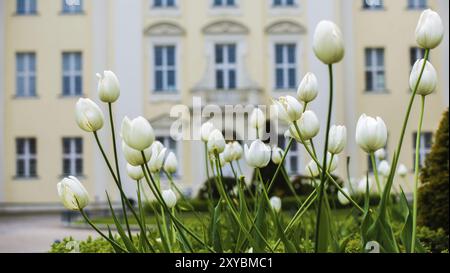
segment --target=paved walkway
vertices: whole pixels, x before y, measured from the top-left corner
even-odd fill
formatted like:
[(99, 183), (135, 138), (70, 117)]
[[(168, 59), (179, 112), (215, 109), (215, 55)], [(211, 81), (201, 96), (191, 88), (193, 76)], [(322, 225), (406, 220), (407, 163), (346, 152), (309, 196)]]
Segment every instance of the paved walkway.
[(60, 214), (48, 214), (44, 215), (24, 215), (4, 216), (0, 215), (0, 253), (31, 252), (45, 252), (49, 251), (51, 244), (56, 240), (61, 240), (65, 237), (70, 236), (77, 240), (85, 240), (90, 234), (94, 237), (98, 236), (95, 231), (88, 229), (73, 229), (64, 227), (60, 219)]

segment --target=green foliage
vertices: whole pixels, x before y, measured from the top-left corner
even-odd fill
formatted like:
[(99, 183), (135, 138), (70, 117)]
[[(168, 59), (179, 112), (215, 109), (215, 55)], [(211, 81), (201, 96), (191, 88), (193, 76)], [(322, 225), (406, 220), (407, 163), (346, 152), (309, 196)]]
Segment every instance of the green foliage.
[(73, 242), (79, 243), (79, 252), (84, 253), (109, 253), (114, 252), (113, 248), (112, 248), (111, 244), (102, 238), (93, 239), (90, 237), (84, 241), (76, 241), (71, 237), (66, 237), (60, 242), (56, 242), (52, 244), (51, 248), (50, 253), (69, 253), (73, 252), (75, 248)]
[(421, 179), (422, 185), (419, 189), (418, 210), (418, 221), (419, 225), (423, 225), (436, 230), (440, 228), (444, 229), (447, 234), (449, 234), (449, 114), (448, 109), (443, 115), (439, 128), (436, 133), (431, 152), (426, 158), (424, 167), (421, 173)]
[(418, 239), (419, 239), (427, 250), (433, 253), (448, 253), (449, 245), (449, 235), (441, 228), (437, 230), (433, 230), (427, 227), (418, 227), (417, 234)]

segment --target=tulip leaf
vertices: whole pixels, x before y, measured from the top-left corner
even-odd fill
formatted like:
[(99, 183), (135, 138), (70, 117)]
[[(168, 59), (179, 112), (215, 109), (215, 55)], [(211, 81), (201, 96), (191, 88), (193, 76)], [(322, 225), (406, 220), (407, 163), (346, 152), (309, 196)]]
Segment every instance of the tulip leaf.
[(222, 209), (222, 205), (221, 201), (219, 201), (214, 210), (213, 217), (211, 221), (212, 228), (211, 229), (211, 240), (215, 251), (218, 252), (223, 252), (221, 240), (220, 227), (220, 222)]
[[(412, 212), (402, 188), (400, 198), (400, 203), (401, 213), (403, 217), (403, 227), (402, 227), (400, 236), (403, 244), (407, 253), (411, 253), (412, 251), (412, 239), (413, 225)], [(421, 253), (425, 252), (425, 250), (416, 237), (415, 243), (416, 247), (415, 246), (415, 251)]]
[[(110, 228), (108, 224), (107, 226), (108, 232), (108, 236), (111, 241), (116, 242), (113, 236)], [(111, 245), (116, 253), (123, 253), (123, 252), (120, 248), (115, 245), (111, 243)]]
[(138, 252), (138, 250), (134, 245), (132, 241), (127, 236), (120, 223), (117, 218), (113, 209), (111, 203), (108, 193), (106, 193), (108, 202), (112, 215), (112, 217), (114, 221), (118, 232), (128, 251), (133, 252), (133, 253)]

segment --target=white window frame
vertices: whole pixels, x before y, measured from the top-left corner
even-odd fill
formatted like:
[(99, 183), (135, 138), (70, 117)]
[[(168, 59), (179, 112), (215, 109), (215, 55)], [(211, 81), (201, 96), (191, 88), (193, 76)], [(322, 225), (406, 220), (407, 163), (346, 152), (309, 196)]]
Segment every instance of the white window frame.
[[(37, 84), (36, 69), (37, 65), (36, 58), (36, 54), (33, 52), (17, 52), (16, 55), (16, 91), (15, 93), (16, 97), (33, 97), (37, 96)], [(24, 56), (24, 71), (19, 71), (18, 66), (18, 60), (19, 56)], [(23, 80), (24, 84), (23, 85), (24, 90), (23, 91), (20, 95), (19, 88), (17, 83), (20, 76)], [(30, 80), (33, 76), (35, 80), (34, 85), (34, 94), (31, 94), (31, 85)], [(30, 64), (30, 60), (33, 56), (34, 60), (34, 72), (29, 69)]]
[[(365, 85), (366, 93), (386, 93), (387, 88), (386, 87), (386, 80), (385, 59), (386, 61), (385, 54), (385, 49), (382, 47), (369, 47), (365, 48), (365, 54), (367, 54), (369, 50), (370, 52), (371, 63), (370, 67), (366, 62), (365, 64), (365, 76), (364, 74), (365, 81)], [(382, 87), (378, 87), (378, 77), (377, 73), (381, 71), (383, 72), (383, 78), (384, 82)], [(379, 65), (377, 61), (377, 53), (380, 48), (383, 55), (383, 65)], [(367, 85), (367, 75), (366, 77), (367, 72), (372, 73), (372, 88), (369, 89)], [(366, 55), (364, 57), (364, 63), (367, 59)]]
[[(433, 139), (433, 133), (430, 131), (422, 131), (421, 134), (421, 139), (419, 149), (419, 167), (423, 167), (425, 162), (426, 156), (431, 152)], [(416, 142), (417, 133), (418, 132), (414, 132), (413, 135), (413, 159), (414, 157), (413, 165), (415, 165)], [(425, 134), (429, 134), (431, 138), (431, 145), (428, 147), (425, 146)]]
[[(234, 0), (235, 4), (231, 6), (225, 4), (223, 5), (218, 6), (214, 5), (215, 0), (210, 0), (210, 5), (209, 14), (215, 16), (221, 16), (230, 15), (232, 16), (241, 15), (241, 10), (240, 8), (241, 4), (241, 0)], [(228, 0), (221, 0), (226, 2)]]
[[(76, 140), (80, 139), (81, 140), (80, 145), (81, 143), (81, 151), (83, 151), (83, 138), (79, 137), (64, 137), (63, 140), (63, 163), (66, 159), (70, 161), (70, 165), (69, 169), (70, 169), (69, 173), (64, 173), (64, 162), (63, 165), (63, 174), (66, 175), (75, 175), (79, 176), (83, 174), (76, 171), (76, 161), (77, 159), (81, 159), (82, 163), (81, 162), (82, 166), (84, 164), (83, 159), (83, 153), (78, 153), (76, 152), (77, 148), (76, 144)], [(68, 154), (64, 152), (64, 141), (67, 141), (66, 140), (70, 142), (70, 151)]]
[(297, 86), (300, 80), (299, 75), (302, 75), (302, 65), (301, 60), (303, 60), (302, 55), (302, 50), (301, 45), (303, 44), (303, 40), (301, 35), (294, 35), (290, 34), (284, 35), (274, 35), (269, 36), (269, 44), (268, 48), (270, 64), (269, 67), (269, 83), (271, 87), (271, 92), (273, 96), (277, 97), (287, 95), (291, 95), (296, 92), (296, 87), (292, 89), (276, 89), (276, 59), (275, 52), (277, 44), (295, 44), (296, 50), (296, 80)]
[[(283, 90), (296, 89), (296, 86), (292, 87), (288, 87), (289, 81), (289, 73), (288, 73), (290, 69), (295, 69), (296, 71), (295, 76), (295, 80), (297, 83), (297, 60), (292, 64), (288, 62), (288, 52), (289, 54), (288, 47), (289, 45), (293, 45), (295, 48), (295, 54), (297, 54), (297, 44), (295, 43), (276, 43), (274, 47), (275, 54), (275, 61), (274, 59), (275, 68), (274, 66), (275, 72), (274, 70), (275, 78), (275, 84), (274, 89), (279, 90)], [(283, 70), (283, 85), (281, 88), (276, 86), (276, 72), (279, 68)], [(277, 46), (282, 46), (282, 53), (284, 62), (280, 64), (276, 63), (276, 50)]]
[[(407, 0), (408, 8), (409, 9), (424, 9), (428, 7), (428, 0)], [(420, 5), (422, 1), (424, 2), (424, 6), (422, 6)]]
[[(214, 85), (217, 90), (225, 91), (230, 90), (236, 90), (237, 88), (238, 77), (237, 70), (238, 60), (237, 62), (238, 51), (237, 53), (238, 47), (236, 43), (218, 43), (214, 45), (214, 75), (215, 85)], [(215, 60), (216, 58), (216, 46), (222, 46), (223, 63), (218, 64)], [(223, 73), (223, 87), (221, 90), (217, 86), (217, 81), (216, 72), (221, 70)], [(231, 63), (228, 61), (229, 57), (228, 53), (228, 49), (231, 45), (235, 47), (235, 62)], [(230, 83), (229, 74), (230, 70), (235, 72), (235, 87), (230, 89)]]
[[(61, 12), (61, 14), (70, 14), (68, 15), (75, 14), (82, 14), (84, 11), (84, 5), (83, 0), (61, 0), (62, 7)], [(67, 3), (69, 2), (73, 4), (72, 5), (68, 5)]]
[[(81, 96), (83, 93), (83, 81), (84, 83), (83, 74), (83, 54), (84, 53), (76, 51), (78, 52), (73, 51), (75, 52), (63, 52), (62, 57), (62, 91), (62, 95), (66, 97), (75, 96)], [(70, 82), (70, 89), (68, 94), (64, 93), (64, 77), (68, 77), (71, 79)], [(77, 76), (81, 76), (81, 93), (77, 94), (76, 93), (76, 87), (75, 80)], [(69, 70), (65, 70), (64, 65), (64, 56), (67, 54), (69, 57)], [(76, 56), (79, 55), (80, 57), (81, 65), (81, 69), (79, 70), (75, 69), (76, 63)]]
[[(177, 92), (177, 86), (176, 77), (177, 73), (176, 66), (177, 66), (176, 61), (176, 49), (177, 51), (176, 45), (156, 45), (153, 49), (155, 53), (156, 48), (161, 48), (162, 57), (161, 55), (162, 64), (158, 66), (155, 63), (156, 58), (153, 59), (153, 69), (154, 69), (153, 73), (155, 76), (157, 72), (162, 72), (162, 89), (156, 89), (156, 75), (153, 89), (154, 92)], [(173, 47), (174, 51), (174, 64), (169, 66), (168, 61), (168, 49)], [(174, 82), (174, 86), (169, 88), (168, 78), (169, 71), (174, 71), (175, 75)]]
[(154, 4), (154, 0), (148, 0), (148, 6), (147, 10), (148, 10), (147, 14), (148, 16), (157, 17), (165, 17), (167, 16), (172, 17), (176, 17), (181, 16), (181, 13), (183, 0), (175, 0), (175, 4), (172, 8), (172, 6), (166, 7), (168, 6), (155, 7)]
[[(25, 6), (24, 11), (20, 13), (18, 9), (18, 1), (20, 0), (16, 0), (16, 14), (21, 15), (28, 15), (37, 14), (37, 1), (39, 0), (24, 0)], [(31, 6), (31, 1), (34, 1), (35, 3), (35, 10), (32, 11), (31, 9), (32, 5)]]
[[(20, 178), (31, 178), (37, 176), (37, 141), (36, 138), (17, 138), (16, 141), (21, 140), (19, 139), (23, 140), (24, 147), (23, 148), (23, 154), (18, 154), (18, 152), (16, 149), (16, 159), (19, 160), (23, 160), (24, 164), (24, 174), (19, 176), (18, 171), (18, 166), (16, 166), (16, 176)], [(33, 177), (31, 174), (31, 166), (30, 162), (34, 159), (36, 162), (36, 173)], [(32, 139), (34, 139), (36, 147), (35, 146), (36, 152), (36, 153), (32, 154), (30, 150), (30, 143)], [(17, 165), (17, 160), (16, 163)]]
[[(384, 1), (382, 0), (363, 0), (363, 3), (362, 8), (365, 10), (383, 10), (385, 6), (384, 5)], [(367, 4), (367, 6), (363, 5), (366, 4)], [(375, 2), (379, 2), (378, 4)]]
[(299, 0), (294, 0), (294, 5), (291, 6), (285, 5), (276, 6), (273, 4), (274, 0), (267, 0), (267, 8), (269, 12), (270, 15), (274, 16), (293, 15), (298, 15), (302, 12), (301, 6), (299, 2)]
[[(149, 84), (150, 94), (149, 99), (151, 102), (168, 101), (177, 101), (181, 100), (181, 95), (180, 88), (182, 80), (182, 66), (181, 61), (182, 51), (181, 42), (182, 36), (151, 36), (149, 39), (149, 46), (148, 50), (149, 54), (147, 59), (149, 64)], [(155, 75), (155, 65), (154, 61), (155, 59), (154, 50), (156, 46), (175, 46), (175, 84), (176, 88), (172, 91), (155, 91), (155, 86), (156, 82)]]

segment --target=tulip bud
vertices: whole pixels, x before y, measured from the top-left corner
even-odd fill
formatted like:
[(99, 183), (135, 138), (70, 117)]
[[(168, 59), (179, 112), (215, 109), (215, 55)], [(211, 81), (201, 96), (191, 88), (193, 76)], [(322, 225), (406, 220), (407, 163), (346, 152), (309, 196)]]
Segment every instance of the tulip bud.
[(62, 180), (57, 184), (57, 188), (58, 194), (63, 204), (67, 209), (72, 210), (80, 210), (87, 206), (89, 202), (89, 196), (87, 191), (81, 182), (77, 178), (73, 176), (69, 176), (69, 177)]
[(98, 91), (100, 100), (107, 103), (112, 103), (116, 101), (119, 97), (120, 93), (120, 85), (118, 80), (115, 74), (111, 71), (104, 71), (103, 77), (102, 75), (98, 73), (96, 74), (99, 79), (98, 86)]
[(318, 133), (320, 129), (320, 123), (316, 115), (313, 111), (307, 110), (302, 114), (301, 118), (297, 122), (301, 136), (302, 136), (303, 140), (309, 140), (315, 137)]
[(257, 129), (257, 130), (266, 128), (265, 127), (266, 119), (265, 115), (261, 109), (259, 108), (255, 108), (252, 113), (250, 117), (249, 124), (251, 127)]
[(382, 149), (379, 149), (374, 153), (375, 157), (379, 160), (384, 160), (386, 157), (386, 152), (384, 148), (380, 148)]
[(325, 64), (332, 64), (341, 61), (344, 56), (344, 45), (341, 32), (338, 26), (334, 23), (330, 21), (322, 20), (317, 26), (314, 33), (313, 42), (313, 49), (317, 58), (321, 60)]
[(149, 170), (153, 173), (156, 173), (160, 171), (163, 166), (165, 155), (167, 150), (159, 141), (155, 141), (151, 146), (151, 155), (150, 159), (148, 163)]
[(387, 129), (385, 124), (383, 120), (379, 117), (373, 118), (364, 114), (362, 114), (357, 123), (356, 132), (356, 142), (362, 149), (368, 153), (372, 153), (381, 148), (385, 147), (387, 140)]
[(172, 190), (168, 189), (170, 190), (166, 190), (162, 191), (162, 196), (163, 200), (167, 206), (169, 208), (174, 208), (177, 202), (177, 197), (175, 193)]
[(276, 196), (274, 196), (270, 198), (270, 204), (273, 210), (278, 213), (281, 209), (281, 207), (282, 203), (280, 198)]
[(301, 82), (298, 88), (297, 93), (298, 99), (303, 102), (308, 103), (312, 101), (317, 97), (318, 93), (318, 81), (316, 77), (313, 73), (308, 72), (304, 77)]
[(377, 169), (379, 174), (385, 177), (388, 177), (390, 172), (390, 168), (391, 168), (389, 164), (386, 160), (384, 160), (380, 162)]
[(102, 128), (104, 121), (104, 117), (103, 113), (97, 104), (91, 100), (87, 98), (80, 98), (76, 104), (76, 121), (79, 127), (83, 130), (87, 132), (95, 132)]
[(236, 161), (241, 159), (243, 154), (243, 149), (240, 143), (236, 141), (234, 141), (233, 143), (232, 141), (233, 159), (234, 160)]
[(305, 172), (312, 177), (316, 177), (319, 176), (320, 172), (316, 162), (312, 160), (307, 164), (307, 166), (305, 168)]
[(428, 10), (423, 11), (420, 17), (415, 31), (416, 39), (418, 45), (423, 48), (430, 49), (436, 48), (441, 42), (443, 38), (444, 34), (444, 27), (441, 19), (438, 13), (435, 12), (430, 9), (426, 9)]
[[(345, 205), (344, 206), (349, 204), (350, 202), (344, 194), (340, 191), (338, 191), (337, 197), (339, 202), (340, 202), (341, 205)], [(342, 192), (343, 191), (349, 196), (350, 196), (350, 192), (348, 188), (342, 188)]]
[(347, 134), (345, 126), (340, 126), (332, 125), (329, 132), (328, 145), (328, 151), (332, 154), (338, 154), (342, 152), (345, 147), (346, 143)]
[(251, 143), (250, 148), (245, 143), (244, 150), (245, 158), (248, 165), (255, 168), (261, 168), (267, 166), (271, 158), (271, 149), (259, 139), (257, 139)]
[(232, 161), (233, 161), (234, 157), (233, 150), (233, 145), (231, 143), (227, 143), (223, 152), (221, 155), (223, 155), (223, 157), (224, 161), (228, 163)]
[(281, 148), (277, 147), (273, 147), (272, 152), (272, 162), (277, 165), (279, 165), (281, 163), (284, 151)]
[(170, 151), (164, 163), (164, 169), (167, 173), (172, 174), (176, 172), (178, 167), (178, 162), (176, 157), (174, 153)]
[(150, 160), (151, 155), (151, 151), (150, 147), (146, 149), (143, 151), (145, 156), (145, 162), (144, 160), (140, 150), (139, 151), (130, 147), (123, 141), (122, 142), (122, 150), (125, 158), (128, 163), (133, 166), (140, 166), (146, 163)]
[(208, 142), (209, 137), (211, 133), (214, 129), (214, 127), (212, 123), (210, 122), (205, 122), (201, 127), (201, 137), (202, 141), (207, 142)]
[(128, 176), (134, 180), (137, 181), (142, 180), (140, 179), (144, 178), (144, 174), (141, 166), (134, 166), (128, 163), (126, 167)]
[[(432, 93), (435, 89), (437, 84), (437, 73), (435, 69), (431, 63), (427, 61), (419, 84), (417, 88), (416, 94), (425, 96)], [(423, 65), (424, 59), (421, 59), (416, 61), (414, 65), (410, 74), (410, 78), (409, 82), (411, 90), (415, 89), (421, 70)]]
[(132, 120), (127, 117), (124, 118), (122, 122), (121, 135), (126, 144), (132, 148), (141, 151), (151, 146), (155, 138), (154, 132), (152, 127), (148, 121), (140, 116)]
[(291, 96), (284, 96), (286, 97), (281, 97), (277, 100), (274, 100), (274, 103), (278, 112), (278, 117), (288, 123), (296, 121), (300, 118), (303, 112), (303, 107), (298, 100)]
[(207, 143), (207, 147), (209, 152), (213, 154), (217, 153), (218, 154), (222, 153), (224, 151), (226, 143), (222, 133), (217, 129), (214, 129), (210, 134)]
[(408, 174), (408, 169), (404, 164), (400, 164), (397, 170), (397, 174), (401, 177), (403, 178), (407, 176), (406, 175)]

